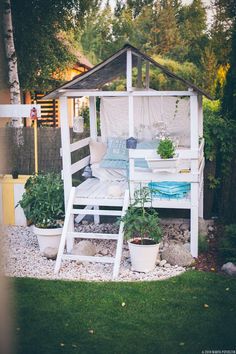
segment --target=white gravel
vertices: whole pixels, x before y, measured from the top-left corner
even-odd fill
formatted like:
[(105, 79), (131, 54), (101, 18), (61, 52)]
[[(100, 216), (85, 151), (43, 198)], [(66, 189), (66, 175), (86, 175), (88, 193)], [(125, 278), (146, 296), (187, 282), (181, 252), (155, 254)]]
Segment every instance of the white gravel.
[[(26, 277), (46, 279), (57, 279), (83, 281), (112, 281), (112, 270), (113, 266), (109, 264), (95, 263), (80, 263), (77, 261), (67, 261), (63, 260), (59, 274), (55, 276), (54, 271), (55, 261), (47, 259), (40, 253), (36, 237), (29, 227), (9, 226), (5, 231), (2, 239), (3, 243), (5, 258), (3, 268), (6, 275), (12, 277)], [(153, 272), (145, 273), (140, 273), (132, 271), (129, 256), (128, 246), (124, 244), (123, 248), (122, 259), (118, 281), (138, 281), (142, 280), (149, 281), (166, 279), (180, 274), (184, 272), (185, 268), (177, 266), (156, 266)], [(115, 245), (115, 241), (96, 241), (95, 244), (98, 255), (114, 255)], [(80, 226), (79, 227), (80, 230), (87, 231), (96, 227), (96, 232), (116, 232), (117, 225), (109, 224), (93, 225), (89, 224)]]

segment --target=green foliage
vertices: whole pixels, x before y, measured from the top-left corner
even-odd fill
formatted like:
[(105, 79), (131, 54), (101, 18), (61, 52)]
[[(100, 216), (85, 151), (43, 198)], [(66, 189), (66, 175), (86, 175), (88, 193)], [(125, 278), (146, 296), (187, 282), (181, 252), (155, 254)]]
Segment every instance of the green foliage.
[(232, 262), (236, 264), (236, 224), (232, 224), (225, 227), (225, 229), (223, 236), (222, 234), (221, 236), (218, 249), (219, 249), (219, 254), (223, 262)]
[(229, 173), (229, 166), (232, 160), (236, 147), (236, 121), (221, 116), (220, 111), (220, 105), (219, 101), (215, 101), (211, 102), (205, 99), (203, 104), (204, 114), (204, 127), (205, 149), (205, 155), (208, 160), (212, 161), (216, 159), (216, 158), (220, 159), (220, 169), (222, 175)]
[(60, 221), (64, 219), (64, 200), (63, 183), (61, 179), (59, 174), (51, 173), (46, 174), (41, 174), (30, 177), (26, 183), (25, 187), (26, 191), (25, 191), (19, 204), (23, 208), (26, 218), (36, 226), (43, 228), (54, 228), (62, 225), (61, 224)]
[(161, 240), (162, 235), (162, 231), (159, 224), (160, 223), (157, 211), (153, 208), (145, 208), (145, 203), (151, 202), (150, 190), (147, 187), (141, 188), (135, 192), (135, 199), (133, 203), (129, 208), (126, 213), (121, 219), (124, 223), (124, 233), (126, 239), (130, 239), (136, 237), (141, 237), (141, 243), (142, 245), (145, 239), (149, 238), (153, 240), (157, 243)]
[(209, 245), (207, 237), (205, 235), (199, 234), (198, 241), (198, 247), (199, 253), (206, 253), (208, 251)]
[[(192, 63), (186, 61), (181, 63), (174, 60), (163, 57), (159, 55), (153, 55), (153, 59), (165, 67), (179, 76), (196, 84), (196, 85), (200, 85), (202, 81), (201, 74), (197, 67)], [(150, 77), (150, 85), (153, 89), (160, 90), (171, 89), (175, 90), (179, 90), (184, 89), (184, 85), (177, 80), (172, 80), (168, 77), (161, 71), (155, 68), (155, 69), (151, 70)]]
[(224, 89), (224, 95), (222, 101), (222, 114), (226, 115), (228, 119), (232, 119), (232, 120), (236, 121), (236, 18), (235, 21), (233, 28), (232, 37), (232, 45), (230, 59), (230, 67), (227, 73), (226, 79), (226, 83)]
[(175, 153), (175, 147), (173, 142), (170, 138), (166, 138), (162, 140), (161, 140), (159, 144), (157, 149), (157, 153), (162, 157), (160, 158), (166, 159), (173, 158)]
[(83, 0), (30, 0), (11, 0), (12, 10), (15, 46), (18, 59), (18, 66), (21, 88), (29, 90), (49, 90), (61, 83), (55, 75), (58, 71), (63, 69), (73, 62), (75, 62), (75, 57), (68, 49), (61, 37), (61, 32), (70, 31), (79, 20), (82, 24), (82, 19), (89, 7), (97, 2), (96, 0), (85, 1)]

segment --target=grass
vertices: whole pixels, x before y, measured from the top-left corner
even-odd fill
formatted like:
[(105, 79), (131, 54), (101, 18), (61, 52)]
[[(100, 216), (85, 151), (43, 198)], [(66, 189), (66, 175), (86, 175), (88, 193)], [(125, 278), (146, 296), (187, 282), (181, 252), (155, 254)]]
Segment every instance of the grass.
[(17, 314), (16, 330), (18, 343), (18, 349), (17, 354), (98, 353), (106, 354), (119, 353), (158, 353), (163, 354), (182, 353), (191, 354), (200, 353), (205, 350), (236, 350), (236, 279), (211, 273), (205, 273), (194, 271), (189, 271), (178, 277), (163, 281), (153, 282), (127, 283), (97, 283), (41, 280), (20, 278), (14, 280)]

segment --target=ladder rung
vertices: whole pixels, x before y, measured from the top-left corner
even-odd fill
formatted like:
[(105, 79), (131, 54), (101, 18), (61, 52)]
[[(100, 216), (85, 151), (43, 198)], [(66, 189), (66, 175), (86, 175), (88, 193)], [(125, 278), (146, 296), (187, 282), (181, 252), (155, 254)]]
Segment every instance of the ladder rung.
[(119, 234), (114, 234), (96, 233), (90, 233), (72, 232), (68, 232), (68, 236), (70, 237), (77, 238), (96, 239), (111, 240), (118, 240), (119, 236)]
[(87, 256), (77, 255), (63, 254), (62, 257), (62, 259), (80, 261), (96, 262), (105, 263), (114, 263), (115, 259), (114, 257), (109, 257), (101, 256), (103, 257), (93, 256)]
[(122, 212), (123, 211), (115, 210), (97, 210), (79, 209), (72, 209), (71, 212), (71, 214), (77, 215), (75, 214), (82, 215), (100, 215), (117, 216), (121, 216)]

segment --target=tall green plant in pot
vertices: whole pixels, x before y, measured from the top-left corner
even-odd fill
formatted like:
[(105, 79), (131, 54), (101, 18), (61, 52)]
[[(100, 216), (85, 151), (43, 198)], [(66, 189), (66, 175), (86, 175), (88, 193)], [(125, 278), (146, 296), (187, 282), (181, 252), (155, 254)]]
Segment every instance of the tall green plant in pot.
[(40, 250), (42, 253), (48, 247), (52, 247), (58, 250), (62, 230), (62, 226), (64, 218), (64, 198), (63, 183), (59, 174), (53, 173), (43, 174), (35, 175), (29, 178), (25, 185), (25, 191), (19, 204), (23, 209), (26, 217), (29, 223), (34, 225), (33, 230), (38, 239)]
[(145, 207), (146, 203), (151, 203), (152, 199), (150, 194), (150, 190), (146, 187), (136, 190), (134, 197), (134, 201), (130, 206), (125, 215), (121, 220), (124, 222), (124, 230), (125, 240), (127, 238), (131, 257), (132, 270), (143, 272), (147, 272), (152, 270), (155, 268), (157, 256), (159, 251), (159, 243), (162, 237), (162, 231), (160, 226), (160, 222), (157, 211), (151, 206), (150, 208)]

